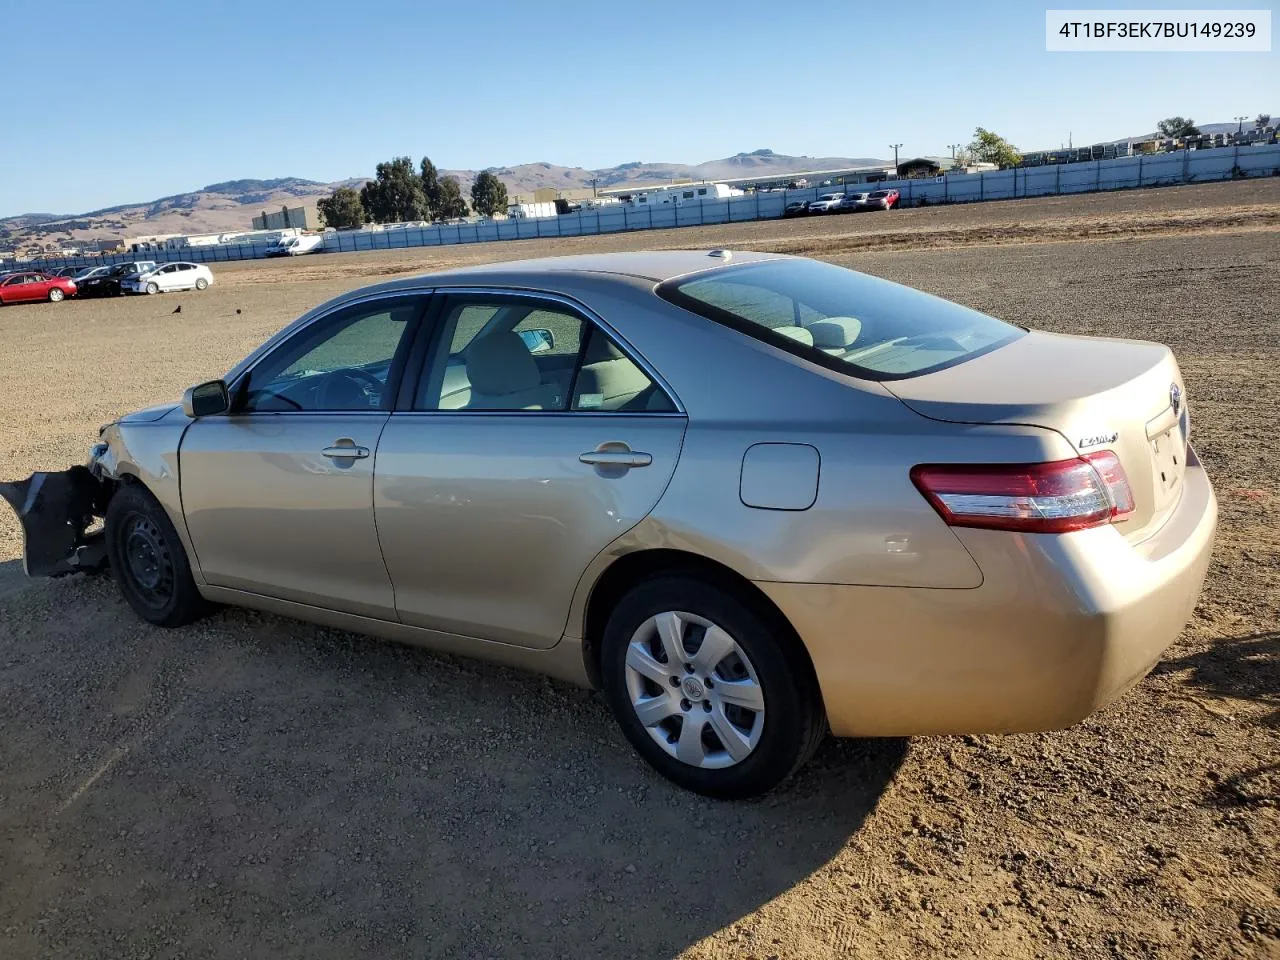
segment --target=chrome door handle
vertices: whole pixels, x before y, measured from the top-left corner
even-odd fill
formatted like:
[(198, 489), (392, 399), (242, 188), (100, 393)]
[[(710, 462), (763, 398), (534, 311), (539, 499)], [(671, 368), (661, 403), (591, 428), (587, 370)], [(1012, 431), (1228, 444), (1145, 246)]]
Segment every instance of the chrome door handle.
[(606, 444), (600, 449), (580, 454), (579, 459), (582, 463), (597, 466), (631, 468), (649, 466), (652, 462), (652, 455), (646, 452), (632, 451), (624, 445), (614, 445)]
[(320, 452), (325, 457), (336, 460), (347, 459), (366, 459), (370, 454), (369, 448), (355, 445), (353, 441), (346, 439), (337, 441), (334, 445), (325, 448)]

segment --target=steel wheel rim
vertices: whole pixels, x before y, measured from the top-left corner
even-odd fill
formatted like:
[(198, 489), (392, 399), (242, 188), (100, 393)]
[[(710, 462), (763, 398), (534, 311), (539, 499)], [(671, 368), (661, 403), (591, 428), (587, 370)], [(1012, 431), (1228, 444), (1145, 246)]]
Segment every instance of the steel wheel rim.
[(636, 630), (628, 644), (625, 666), (626, 689), (636, 717), (663, 751), (681, 762), (702, 769), (725, 769), (745, 761), (758, 746), (764, 728), (765, 706), (763, 690), (755, 669), (745, 652), (727, 631), (705, 618), (683, 611), (666, 611), (649, 618)]
[(122, 542), (126, 570), (135, 590), (147, 605), (154, 608), (161, 608), (173, 597), (174, 573), (172, 558), (160, 528), (150, 518), (134, 515), (126, 521)]

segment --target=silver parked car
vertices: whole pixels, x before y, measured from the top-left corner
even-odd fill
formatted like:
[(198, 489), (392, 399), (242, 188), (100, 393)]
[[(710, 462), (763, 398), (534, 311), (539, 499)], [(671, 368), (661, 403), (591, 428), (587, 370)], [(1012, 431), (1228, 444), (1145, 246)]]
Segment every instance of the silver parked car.
[[(182, 403), (135, 412), (104, 428), (87, 465), (0, 486), (25, 526), (27, 572), (41, 576), (110, 565), (126, 599), (144, 619), (169, 628), (190, 622), (214, 603), (237, 604), (524, 667), (602, 688), (629, 741), (661, 773), (698, 792), (734, 798), (769, 789), (806, 761), (823, 735), (865, 736), (1045, 730), (1074, 724), (1139, 681), (1186, 622), (1205, 576), (1216, 522), (1216, 498), (1191, 446), (1186, 390), (1171, 351), (1157, 344), (1038, 333), (886, 281), (805, 259), (758, 254), (680, 251), (576, 257), (469, 268), (355, 290), (313, 310), (268, 341), (222, 378), (190, 388)], [(85, 532), (100, 515), (106, 535)]]

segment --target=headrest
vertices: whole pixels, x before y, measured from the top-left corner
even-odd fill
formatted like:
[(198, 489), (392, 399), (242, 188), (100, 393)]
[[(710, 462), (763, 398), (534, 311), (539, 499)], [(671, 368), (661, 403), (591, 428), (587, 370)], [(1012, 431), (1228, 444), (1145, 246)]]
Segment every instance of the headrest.
[(790, 338), (808, 346), (814, 346), (814, 335), (806, 328), (793, 325), (774, 327), (773, 332)]
[(824, 349), (835, 348), (845, 349), (855, 342), (861, 330), (861, 321), (851, 317), (829, 317), (809, 324), (806, 328), (811, 334), (814, 346)]
[(485, 395), (499, 395), (515, 393), (533, 389), (541, 384), (541, 374), (535, 361), (518, 333), (507, 331), (487, 335), (473, 342), (467, 351), (466, 371), (473, 391)]
[(590, 334), (590, 341), (584, 356), (584, 364), (589, 364), (627, 358), (625, 354), (602, 332), (595, 330)]

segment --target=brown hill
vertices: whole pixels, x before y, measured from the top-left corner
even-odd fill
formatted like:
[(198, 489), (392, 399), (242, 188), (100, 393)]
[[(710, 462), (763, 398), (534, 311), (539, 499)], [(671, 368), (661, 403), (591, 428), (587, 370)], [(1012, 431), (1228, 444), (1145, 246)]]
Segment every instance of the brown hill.
[[(250, 229), (252, 217), (264, 210), (311, 204), (340, 185), (362, 186), (364, 178), (325, 183), (292, 177), (268, 180), (247, 179), (230, 181), (145, 203), (125, 204), (77, 215), (29, 214), (0, 219), (0, 246), (9, 247), (35, 241), (62, 243), (143, 235), (218, 233)], [(780, 155), (766, 149), (697, 164), (631, 162), (597, 170), (539, 162), (490, 169), (502, 180), (511, 194), (526, 193), (545, 186), (560, 189), (600, 188), (661, 183), (676, 179), (711, 179), (782, 175), (805, 170), (819, 170), (884, 162), (871, 158), (813, 157)], [(442, 174), (459, 178), (465, 195), (478, 170), (445, 170)]]

